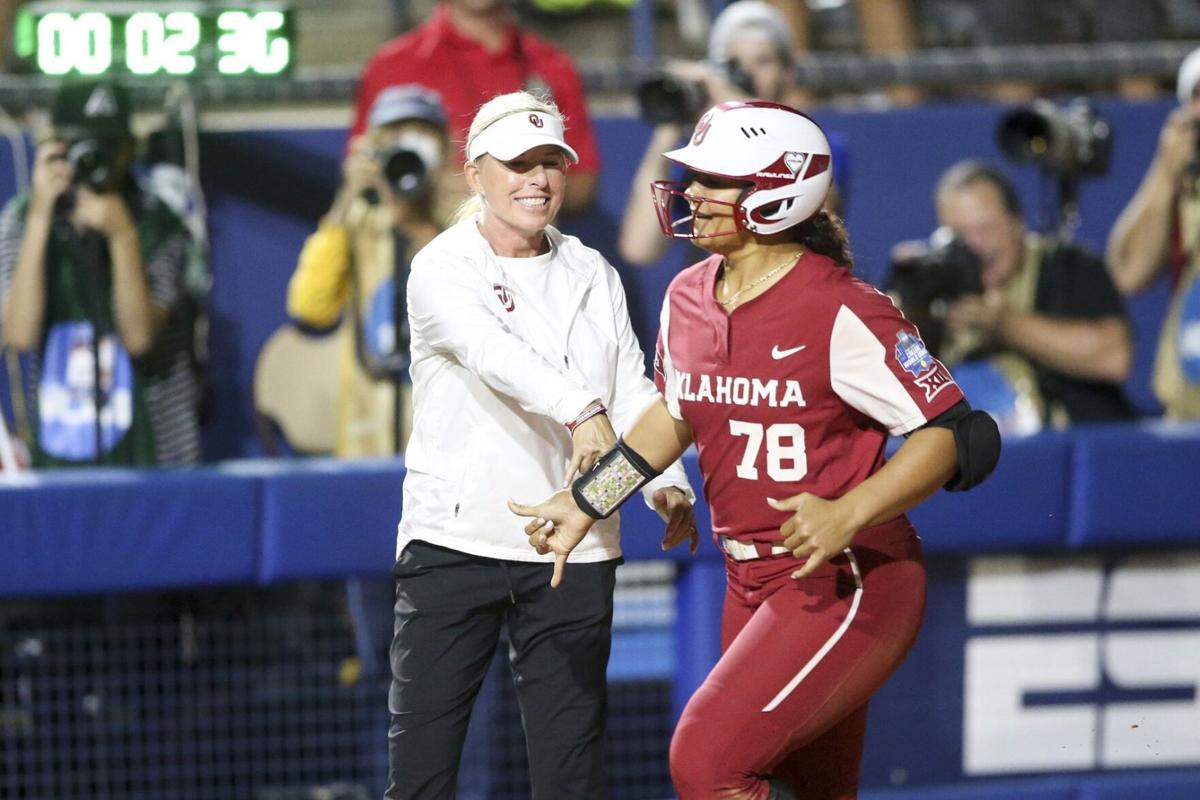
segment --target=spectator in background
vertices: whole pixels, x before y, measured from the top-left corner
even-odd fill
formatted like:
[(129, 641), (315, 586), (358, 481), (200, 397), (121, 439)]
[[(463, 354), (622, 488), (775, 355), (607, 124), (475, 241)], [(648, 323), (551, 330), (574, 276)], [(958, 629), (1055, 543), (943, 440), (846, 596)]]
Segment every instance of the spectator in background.
[[(1120, 385), (1130, 371), (1132, 355), (1131, 335), (1121, 300), (1100, 259), (1080, 247), (1027, 232), (1015, 189), (999, 169), (971, 159), (953, 165), (940, 178), (934, 195), (939, 223), (954, 232), (975, 256), (981, 293), (971, 292), (951, 300), (945, 313), (945, 336), (937, 354), (949, 366), (972, 404), (990, 411), (1007, 432), (1028, 433), (1047, 425), (1059, 428), (1071, 423), (1133, 418)], [(1005, 385), (1000, 394), (982, 394), (984, 387), (994, 387), (996, 377)]]
[[(791, 33), (785, 18), (768, 3), (757, 0), (742, 0), (727, 7), (715, 20), (709, 36), (707, 60), (702, 62), (673, 62), (666, 71), (680, 81), (702, 85), (710, 103), (754, 97), (801, 107), (807, 97), (795, 83)], [(655, 126), (633, 179), (618, 238), (618, 252), (622, 259), (633, 265), (648, 266), (658, 263), (672, 242), (662, 236), (648, 184), (668, 178), (673, 165), (660, 154), (676, 146), (686, 130), (690, 131), (696, 120), (663, 123)], [(836, 209), (837, 197), (834, 192), (831, 202)]]
[[(868, 55), (892, 55), (908, 53), (917, 48), (917, 34), (911, 0), (854, 0), (853, 5), (863, 52)], [(768, 0), (787, 20), (793, 44), (793, 55), (798, 58), (808, 54), (811, 47), (809, 3), (790, 0)], [(921, 100), (921, 93), (914, 85), (900, 83), (887, 87), (886, 93), (890, 102), (908, 106)]]
[(1127, 295), (1140, 291), (1164, 270), (1170, 275), (1173, 297), (1160, 336), (1152, 386), (1170, 419), (1200, 419), (1200, 147), (1200, 48), (1189, 54), (1179, 68), (1177, 83), (1179, 106), (1170, 113), (1160, 133), (1157, 150), (1139, 187), (1114, 224), (1107, 246), (1107, 263), (1118, 288)]
[[(407, 329), (404, 289), (410, 257), (432, 240), (443, 227), (435, 212), (441, 176), (451, 162), (445, 111), (436, 92), (419, 85), (388, 86), (374, 98), (364, 133), (351, 139), (342, 167), (343, 180), (330, 210), (305, 244), (288, 289), (288, 315), (307, 327), (329, 331), (342, 320), (336, 453), (344, 457), (384, 456), (402, 451), (411, 423), (411, 389), (400, 379), (407, 376)], [(399, 407), (396, 401), (397, 386), (401, 392)]]
[[(1167, 24), (1164, 2), (1153, 0), (1058, 0), (1052, 3), (1041, 0), (908, 0), (918, 7), (923, 28), (933, 40), (930, 44), (941, 47), (1004, 48), (1026, 46), (1109, 44), (1116, 42), (1146, 42), (1171, 37)], [(957, 86), (968, 94), (986, 94), (992, 101), (1018, 104), (1061, 91), (1063, 87), (1014, 76), (1009, 78), (989, 80), (985, 85)], [(1115, 86), (1124, 96), (1144, 99), (1158, 94), (1156, 82), (1150, 75), (1138, 74), (1136, 65), (1129, 62)]]
[(51, 134), (38, 145), (30, 192), (12, 199), (0, 215), (0, 322), (5, 342), (17, 350), (36, 354), (33, 460), (38, 467), (101, 464), (135, 466), (187, 464), (198, 460), (200, 453), (196, 382), (187, 349), (189, 323), (180, 310), (189, 239), (181, 222), (162, 201), (140, 187), (133, 174), (134, 142), (130, 126), (130, 100), (122, 86), (104, 80), (62, 85), (53, 101)]
[(429, 20), (408, 33), (383, 45), (366, 64), (357, 91), (352, 136), (362, 134), (374, 98), (385, 86), (414, 82), (438, 91), (446, 108), (450, 138), (456, 146), (465, 141), (467, 130), (478, 107), (489, 97), (518, 90), (536, 90), (549, 93), (568, 121), (571, 145), (579, 155), (579, 163), (573, 167), (563, 209), (566, 214), (586, 210), (596, 197), (599, 156), (579, 76), (569, 57), (543, 40), (521, 29), (510, 13), (506, 0), (442, 0)]

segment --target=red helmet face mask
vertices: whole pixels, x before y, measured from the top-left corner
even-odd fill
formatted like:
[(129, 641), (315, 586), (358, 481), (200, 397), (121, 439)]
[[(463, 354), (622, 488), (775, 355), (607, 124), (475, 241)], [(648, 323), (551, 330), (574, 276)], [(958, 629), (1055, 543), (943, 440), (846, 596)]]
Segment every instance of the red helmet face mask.
[[(680, 181), (655, 181), (651, 184), (655, 209), (661, 229), (669, 237), (679, 239), (694, 239), (735, 234), (743, 226), (737, 221), (741, 198), (734, 202), (724, 201), (688, 193), (689, 183)], [(700, 234), (695, 230), (696, 213), (701, 204), (709, 206), (723, 206), (729, 208), (732, 225), (721, 230)]]
[[(789, 107), (764, 101), (725, 103), (712, 108), (699, 119), (688, 145), (663, 155), (693, 172), (743, 184), (747, 186), (735, 202), (716, 200), (687, 192), (689, 183), (657, 181), (652, 184), (654, 204), (663, 234), (673, 238), (692, 239), (735, 234), (739, 229), (770, 236), (805, 222), (821, 209), (832, 182), (832, 163), (830, 146), (822, 130), (807, 116)], [(697, 234), (695, 212), (700, 203), (730, 207), (733, 224), (729, 229)]]

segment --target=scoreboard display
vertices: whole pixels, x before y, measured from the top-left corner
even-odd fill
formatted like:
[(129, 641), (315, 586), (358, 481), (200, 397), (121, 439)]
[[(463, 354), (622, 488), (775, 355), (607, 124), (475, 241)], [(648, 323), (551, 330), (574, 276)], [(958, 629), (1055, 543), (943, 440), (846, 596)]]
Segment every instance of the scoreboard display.
[(51, 76), (209, 77), (278, 76), (292, 70), (294, 53), (292, 12), (284, 2), (249, 2), (237, 4), (188, 2), (100, 2), (35, 2), (23, 4), (14, 23), (14, 51), (22, 71)]

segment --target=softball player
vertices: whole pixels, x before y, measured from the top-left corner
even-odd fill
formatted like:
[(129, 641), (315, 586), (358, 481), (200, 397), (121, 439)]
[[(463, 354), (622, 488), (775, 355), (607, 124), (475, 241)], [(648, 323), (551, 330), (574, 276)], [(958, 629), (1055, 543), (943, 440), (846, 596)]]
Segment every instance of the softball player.
[[(599, 253), (550, 226), (563, 199), (567, 164), (575, 159), (556, 108), (524, 92), (498, 96), (481, 107), (469, 132), (465, 172), (477, 204), (415, 256), (408, 288), (415, 426), (407, 448), (402, 517), (398, 531), (397, 589), (391, 667), (388, 798), (451, 798), (472, 705), (505, 625), (508, 630), (511, 663), (527, 736), (534, 798), (605, 798), (604, 750), (605, 676), (610, 646), (614, 578), (620, 555), (617, 520), (608, 520), (577, 553), (578, 578), (567, 591), (550, 592), (551, 560), (527, 548), (519, 521), (504, 512), (507, 497), (546, 494), (592, 464), (615, 440), (657, 396), (631, 326), (618, 274)], [(667, 544), (695, 536), (691, 489), (678, 462), (643, 488), (647, 499), (668, 521)]]
[[(689, 184), (653, 184), (661, 224), (668, 235), (692, 239), (714, 254), (676, 276), (663, 303), (656, 372), (662, 397), (589, 473), (538, 507), (512, 505), (515, 512), (534, 517), (525, 529), (537, 551), (557, 553), (555, 580), (561, 581), (566, 556), (591, 525), (695, 441), (716, 540), (727, 561), (722, 658), (689, 702), (676, 728), (671, 747), (671, 773), (681, 799), (855, 798), (868, 699), (901, 662), (916, 637), (924, 606), (925, 574), (919, 541), (903, 512), (942, 486), (968, 489), (990, 472), (999, 454), (999, 438), (991, 417), (969, 409), (953, 379), (887, 297), (850, 275), (850, 251), (839, 222), (820, 209), (830, 183), (830, 150), (819, 126), (792, 108), (762, 101), (719, 104), (701, 118), (688, 145), (665, 155), (690, 170)], [(909, 437), (891, 460), (883, 460), (887, 435)], [(673, 204), (687, 215), (673, 220)]]

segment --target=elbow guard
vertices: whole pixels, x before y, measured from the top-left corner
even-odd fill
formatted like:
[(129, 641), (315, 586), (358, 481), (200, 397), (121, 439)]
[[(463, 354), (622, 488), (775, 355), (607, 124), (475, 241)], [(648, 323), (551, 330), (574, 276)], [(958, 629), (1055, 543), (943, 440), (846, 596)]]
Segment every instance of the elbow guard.
[(995, 420), (984, 411), (974, 410), (955, 419), (950, 427), (955, 437), (958, 465), (958, 472), (944, 487), (949, 491), (966, 491), (980, 484), (995, 468), (999, 459), (1001, 447), (1001, 437)]

